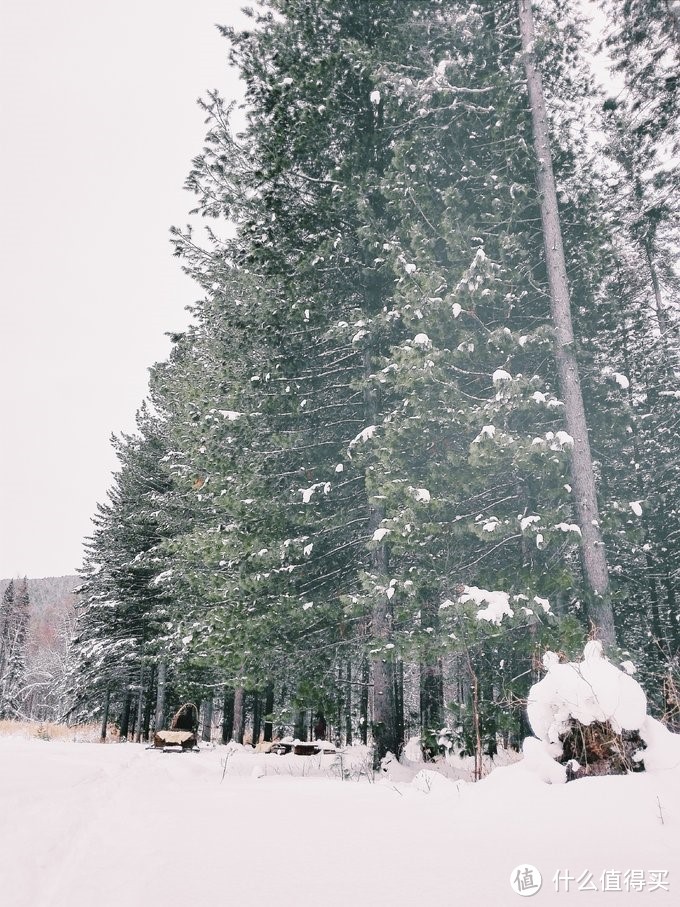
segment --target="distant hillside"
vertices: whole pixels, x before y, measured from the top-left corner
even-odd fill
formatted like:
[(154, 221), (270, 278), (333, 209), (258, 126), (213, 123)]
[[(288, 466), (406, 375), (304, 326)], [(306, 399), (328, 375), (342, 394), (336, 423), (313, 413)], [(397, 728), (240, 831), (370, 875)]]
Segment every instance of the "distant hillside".
[[(28, 637), (29, 652), (36, 654), (45, 649), (61, 648), (60, 639), (63, 635), (65, 622), (72, 624), (77, 598), (72, 591), (83, 582), (81, 578), (75, 575), (68, 576), (28, 579), (28, 586), (30, 606), (29, 610), (30, 618)], [(4, 592), (10, 579), (2, 579), (0, 583), (0, 598)]]
[[(42, 617), (46, 611), (59, 611), (71, 608), (75, 605), (76, 597), (72, 594), (74, 589), (82, 583), (82, 579), (76, 575), (69, 575), (57, 577), (48, 577), (33, 579), (28, 578), (28, 586), (32, 615), (38, 618)], [(3, 578), (0, 582), (0, 597), (3, 594), (10, 580)]]
[[(68, 678), (71, 648), (76, 628), (76, 613), (77, 597), (72, 591), (82, 582), (77, 575), (28, 579), (29, 618), (23, 651), (22, 667), (9, 694), (5, 696), (5, 687), (3, 687), (3, 707), (7, 716), (38, 721), (56, 721), (66, 714), (71, 701)], [(0, 583), (0, 598), (4, 593), (10, 581), (4, 578)], [(15, 578), (15, 588), (22, 585), (22, 580)]]

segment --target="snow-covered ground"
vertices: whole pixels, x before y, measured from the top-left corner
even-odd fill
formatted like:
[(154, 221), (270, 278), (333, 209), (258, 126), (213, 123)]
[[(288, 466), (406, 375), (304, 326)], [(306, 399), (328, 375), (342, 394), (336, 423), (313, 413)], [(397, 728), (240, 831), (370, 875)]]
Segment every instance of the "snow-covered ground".
[[(478, 785), (456, 782), (427, 773), (412, 781), (339, 780), (332, 772), (333, 757), (278, 757), (235, 753), (223, 773), (225, 748), (205, 749), (197, 754), (165, 754), (133, 744), (64, 743), (0, 737), (0, 902), (15, 907), (96, 907), (201, 904), (278, 905), (345, 904), (357, 907), (412, 907), (417, 904), (499, 907), (521, 903), (510, 882), (514, 870), (531, 864), (543, 874), (543, 888), (532, 898), (534, 904), (680, 904), (680, 768), (625, 776), (581, 779), (568, 784), (545, 784), (520, 764), (498, 769)], [(561, 873), (560, 892), (555, 892), (554, 874)]]

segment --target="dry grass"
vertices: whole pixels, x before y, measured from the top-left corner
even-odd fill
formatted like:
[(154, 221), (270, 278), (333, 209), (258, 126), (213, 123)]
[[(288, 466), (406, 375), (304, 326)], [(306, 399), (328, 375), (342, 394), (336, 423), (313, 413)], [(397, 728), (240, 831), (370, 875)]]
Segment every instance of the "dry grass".
[[(74, 725), (59, 724), (48, 722), (7, 720), (0, 720), (0, 736), (17, 736), (27, 738), (35, 738), (47, 741), (70, 742), (98, 742), (100, 738), (101, 726), (97, 723)], [(107, 742), (116, 742), (118, 738), (117, 729), (109, 725), (107, 737)]]

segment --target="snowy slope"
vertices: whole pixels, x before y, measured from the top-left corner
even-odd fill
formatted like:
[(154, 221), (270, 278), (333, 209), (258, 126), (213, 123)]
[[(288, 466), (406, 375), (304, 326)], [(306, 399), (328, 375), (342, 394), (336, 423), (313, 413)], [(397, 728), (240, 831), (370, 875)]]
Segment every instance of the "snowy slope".
[(420, 904), (502, 907), (521, 902), (509, 883), (513, 868), (528, 862), (543, 872), (543, 888), (531, 901), (536, 904), (565, 903), (565, 893), (554, 892), (554, 872), (591, 873), (597, 885), (604, 870), (668, 870), (669, 891), (603, 892), (572, 891), (566, 903), (671, 904), (680, 903), (680, 770), (583, 780), (564, 785), (546, 785), (518, 765), (499, 769), (477, 786), (424, 775), (414, 784), (354, 782), (317, 777), (223, 775), (221, 747), (196, 754), (166, 755), (132, 744), (106, 745), (0, 738), (0, 872), (3, 902), (18, 907), (131, 907), (186, 904), (293, 905), (328, 901), (357, 907), (411, 907)]

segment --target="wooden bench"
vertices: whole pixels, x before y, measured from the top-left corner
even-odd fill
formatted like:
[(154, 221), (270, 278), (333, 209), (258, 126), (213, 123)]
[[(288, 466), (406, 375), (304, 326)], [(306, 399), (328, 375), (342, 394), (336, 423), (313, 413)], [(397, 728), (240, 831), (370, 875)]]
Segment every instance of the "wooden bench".
[(279, 755), (286, 755), (291, 753), (301, 756), (309, 756), (323, 754), (332, 754), (336, 753), (336, 749), (334, 745), (324, 741), (305, 742), (301, 741), (278, 741), (272, 745), (270, 752)]

